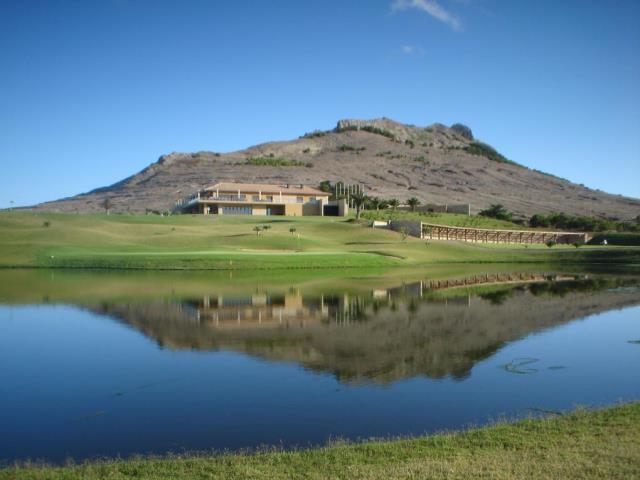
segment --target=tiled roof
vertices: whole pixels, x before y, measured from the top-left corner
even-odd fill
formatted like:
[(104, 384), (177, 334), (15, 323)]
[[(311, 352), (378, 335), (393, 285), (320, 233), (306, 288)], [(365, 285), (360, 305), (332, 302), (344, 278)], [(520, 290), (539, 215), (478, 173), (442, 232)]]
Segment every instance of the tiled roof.
[(206, 191), (218, 190), (226, 192), (236, 192), (240, 189), (240, 192), (256, 192), (267, 193), (300, 194), (327, 196), (331, 194), (309, 186), (298, 184), (279, 185), (269, 184), (245, 183), (240, 183), (222, 182), (210, 186), (203, 189)]

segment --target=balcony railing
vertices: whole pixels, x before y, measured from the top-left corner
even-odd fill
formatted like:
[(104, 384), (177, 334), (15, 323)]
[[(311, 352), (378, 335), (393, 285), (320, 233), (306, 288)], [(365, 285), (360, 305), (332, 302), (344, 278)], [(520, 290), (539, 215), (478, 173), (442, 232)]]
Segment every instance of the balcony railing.
[(235, 202), (250, 203), (280, 204), (287, 203), (299, 204), (310, 203), (318, 203), (319, 199), (310, 199), (306, 201), (302, 198), (289, 196), (271, 195), (248, 195), (244, 194), (238, 195), (219, 195), (202, 193), (198, 193), (184, 198), (176, 202), (176, 208), (184, 208), (190, 205), (205, 201)]

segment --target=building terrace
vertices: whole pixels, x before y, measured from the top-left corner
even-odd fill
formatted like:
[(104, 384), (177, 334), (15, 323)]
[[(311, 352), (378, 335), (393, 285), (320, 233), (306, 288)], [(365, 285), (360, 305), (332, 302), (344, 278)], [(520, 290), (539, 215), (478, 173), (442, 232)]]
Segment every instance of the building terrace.
[(297, 216), (318, 215), (343, 216), (347, 214), (347, 206), (344, 200), (329, 201), (330, 194), (321, 190), (301, 184), (296, 185), (288, 184), (283, 185), (248, 183), (223, 182), (214, 184), (199, 191), (190, 197), (181, 200), (176, 203), (176, 208), (186, 213), (237, 215), (278, 215)]

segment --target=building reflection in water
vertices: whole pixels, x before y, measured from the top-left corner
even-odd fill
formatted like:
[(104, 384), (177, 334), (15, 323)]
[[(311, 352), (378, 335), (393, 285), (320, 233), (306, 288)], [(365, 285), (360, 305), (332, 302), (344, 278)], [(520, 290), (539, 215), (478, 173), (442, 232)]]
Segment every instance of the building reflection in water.
[[(422, 299), (428, 296), (431, 303), (436, 303), (471, 306), (473, 295), (469, 293), (440, 298), (429, 296), (437, 291), (486, 285), (502, 285), (547, 282), (566, 282), (582, 280), (588, 280), (588, 276), (564, 275), (533, 273), (523, 273), (509, 274), (501, 273), (479, 275), (457, 279), (416, 281), (385, 289), (372, 289), (369, 294), (360, 292), (356, 294), (346, 292), (341, 294), (303, 294), (299, 288), (291, 288), (287, 293), (277, 294), (260, 291), (256, 291), (249, 294), (209, 294), (197, 300), (185, 300), (180, 303), (180, 307), (188, 318), (194, 319), (199, 323), (224, 329), (279, 326), (300, 327), (320, 323), (340, 325), (367, 319), (366, 308), (371, 305), (374, 312), (382, 305), (393, 307), (396, 300), (409, 298)], [(410, 313), (413, 305), (409, 303), (406, 308)]]

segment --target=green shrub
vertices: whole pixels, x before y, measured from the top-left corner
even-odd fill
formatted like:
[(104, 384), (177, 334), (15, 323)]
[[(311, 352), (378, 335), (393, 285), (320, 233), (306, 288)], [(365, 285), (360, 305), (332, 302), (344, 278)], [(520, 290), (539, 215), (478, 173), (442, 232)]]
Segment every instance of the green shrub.
[(499, 204), (492, 204), (489, 208), (481, 211), (478, 215), (482, 216), (498, 219), (498, 220), (511, 221), (513, 216), (513, 214), (506, 209), (503, 205)]
[(503, 156), (492, 147), (484, 143), (475, 141), (477, 142), (473, 142), (464, 148), (464, 152), (465, 151), (471, 155), (482, 156), (488, 159), (496, 162), (503, 163), (516, 164), (512, 161)]
[(391, 132), (387, 130), (371, 126), (364, 126), (360, 127), (354, 126), (347, 126), (349, 127), (342, 128), (338, 131), (356, 131), (360, 130), (375, 134), (381, 135), (386, 137), (392, 140), (396, 141), (395, 135)]
[(558, 229), (577, 230), (595, 232), (613, 231), (622, 232), (640, 232), (640, 225), (634, 222), (621, 222), (594, 217), (584, 216), (573, 216), (562, 213), (552, 213), (547, 215), (541, 214), (535, 214), (528, 220), (531, 227), (553, 228)]
[(319, 130), (315, 130), (311, 132), (309, 132), (304, 134), (301, 138), (312, 138), (325, 136), (328, 132), (323, 131)]
[(345, 144), (343, 144), (338, 147), (338, 150), (344, 152), (348, 151), (357, 152), (363, 151), (367, 148), (365, 147), (356, 147), (349, 145)]

